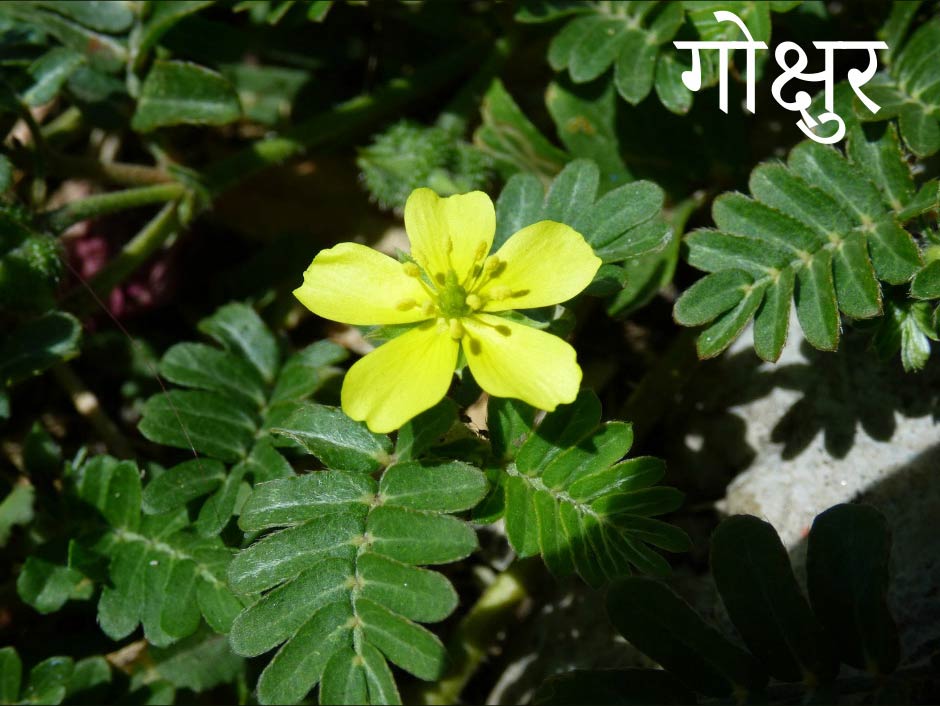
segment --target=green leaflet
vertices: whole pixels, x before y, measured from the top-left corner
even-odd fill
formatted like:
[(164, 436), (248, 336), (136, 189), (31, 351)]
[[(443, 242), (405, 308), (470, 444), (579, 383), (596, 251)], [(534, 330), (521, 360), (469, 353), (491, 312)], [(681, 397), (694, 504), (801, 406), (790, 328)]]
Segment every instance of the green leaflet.
[[(810, 677), (817, 683), (831, 680), (836, 674), (836, 661), (828, 637), (812, 612), (798, 585), (786, 550), (772, 526), (752, 516), (735, 516), (723, 522), (712, 535), (710, 562), (716, 584), (731, 618), (751, 652), (765, 665), (772, 676), (783, 681), (800, 681)], [(775, 620), (766, 620), (771, 614)]]
[[(219, 534), (236, 511), (239, 495), (253, 483), (293, 475), (293, 470), (275, 446), (284, 442), (271, 434), (302, 434), (304, 443), (313, 444), (324, 463), (371, 470), (378, 462), (356, 455), (389, 448), (387, 440), (379, 439), (335, 409), (313, 404), (305, 406), (300, 402), (315, 392), (337, 370), (332, 366), (346, 357), (345, 350), (330, 342), (320, 341), (284, 359), (276, 340), (252, 308), (232, 302), (199, 323), (199, 329), (223, 348), (197, 343), (179, 343), (169, 348), (160, 361), (160, 372), (167, 380), (190, 389), (174, 389), (151, 397), (144, 406), (139, 431), (151, 441), (198, 453), (199, 457), (174, 466), (146, 486), (143, 505), (147, 513), (170, 513), (204, 497), (195, 527), (204, 536)], [(303, 431), (305, 422), (315, 425), (317, 438)], [(354, 440), (365, 439), (371, 446), (364, 451)]]
[(35, 493), (33, 486), (28, 484), (23, 484), (15, 486), (0, 502), (0, 547), (5, 546), (12, 530), (15, 525), (26, 525), (32, 520), (34, 515), (33, 508)]
[(882, 121), (897, 118), (900, 133), (906, 145), (918, 158), (934, 154), (940, 147), (940, 88), (935, 69), (935, 56), (940, 39), (940, 21), (934, 18), (923, 25), (901, 46), (901, 39), (907, 22), (900, 22), (896, 28), (887, 28), (895, 33), (895, 44), (889, 44), (892, 54), (889, 71), (878, 74), (866, 87), (866, 95), (881, 108), (874, 114), (856, 98), (854, 106), (856, 115), (863, 121)]
[(188, 689), (195, 692), (202, 692), (244, 676), (244, 660), (231, 651), (226, 636), (214, 634), (210, 629), (202, 628), (189, 637), (170, 646), (162, 648), (150, 647), (148, 651), (148, 662), (146, 667), (135, 673), (131, 680), (131, 695), (137, 697), (141, 691), (160, 685), (170, 693), (171, 701), (173, 689)]
[[(889, 541), (884, 518), (870, 506), (839, 505), (818, 516), (809, 532), (807, 564), (809, 601), (805, 598), (793, 572), (787, 552), (772, 526), (753, 516), (739, 515), (723, 521), (712, 536), (710, 561), (715, 584), (730, 618), (746, 649), (722, 635), (667, 586), (647, 578), (633, 577), (616, 582), (608, 592), (607, 611), (616, 628), (630, 643), (662, 667), (660, 671), (638, 670), (607, 672), (605, 684), (621, 683), (620, 696), (633, 695), (636, 681), (664, 694), (667, 704), (683, 686), (705, 697), (733, 697), (775, 703), (797, 699), (807, 701), (819, 697), (834, 701), (840, 700), (838, 676), (841, 662), (865, 670), (877, 678), (866, 685), (848, 687), (847, 691), (867, 699), (877, 693), (898, 663), (898, 634), (886, 602)], [(585, 675), (571, 676), (570, 689), (582, 682)], [(768, 683), (768, 675), (787, 684)], [(675, 703), (695, 702), (687, 696)], [(649, 684), (646, 676), (659, 675)]]
[(566, 223), (582, 234), (601, 259), (609, 263), (618, 262), (664, 248), (671, 239), (671, 230), (662, 216), (663, 192), (656, 184), (646, 181), (636, 181), (622, 185), (599, 196), (600, 171), (594, 162), (579, 159), (571, 162), (554, 178), (546, 194), (536, 177), (528, 174), (518, 174), (509, 179), (496, 203), (497, 227), (494, 248), (498, 247), (521, 228), (541, 220), (553, 220)]
[(668, 563), (648, 545), (672, 551), (684, 551), (689, 542), (683, 531), (651, 517), (677, 509), (683, 496), (672, 488), (652, 487), (664, 474), (663, 462), (648, 457), (621, 461), (632, 443), (632, 427), (616, 421), (600, 425), (600, 405), (593, 393), (583, 392), (573, 404), (561, 406), (527, 434), (514, 459), (498, 476), (500, 482), (493, 492), (502, 496), (507, 535), (519, 556), (541, 554), (548, 568), (557, 575), (577, 573), (593, 586), (630, 573), (633, 568), (659, 574), (668, 572)]
[(69, 600), (87, 600), (93, 595), (94, 584), (80, 572), (70, 567), (58, 565), (35, 556), (29, 556), (25, 562), (17, 579), (17, 592), (21, 599), (43, 614), (57, 611)]
[(58, 362), (72, 358), (78, 354), (81, 337), (81, 325), (75, 317), (64, 312), (53, 311), (25, 323), (20, 326), (0, 344), (0, 384), (10, 385), (40, 373)]
[(18, 577), (17, 590), (22, 599), (43, 613), (59, 610), (67, 600), (90, 598), (94, 586), (82, 570), (98, 559), (106, 564), (109, 584), (102, 589), (98, 605), (98, 620), (102, 630), (114, 640), (128, 636), (140, 623), (149, 642), (162, 647), (195, 633), (202, 618), (216, 631), (226, 632), (242, 605), (226, 586), (223, 576), (233, 553), (216, 537), (201, 537), (190, 527), (185, 512), (174, 511), (154, 516), (142, 515), (141, 474), (135, 463), (100, 455), (75, 467), (67, 466), (69, 489), (76, 499), (97, 511), (89, 520), (98, 528), (94, 534), (71, 541), (68, 566), (63, 566), (32, 556)]
[[(797, 3), (736, 2), (685, 2), (661, 3), (639, 2), (584, 2), (561, 8), (558, 3), (544, 3), (528, 0), (517, 15), (518, 20), (528, 22), (546, 22), (568, 14), (574, 15), (552, 40), (547, 55), (548, 62), (555, 71), (567, 71), (572, 81), (579, 84), (595, 80), (613, 66), (613, 85), (624, 100), (633, 105), (641, 103), (654, 88), (659, 100), (668, 110), (681, 115), (690, 109), (694, 95), (681, 82), (681, 73), (689, 68), (688, 52), (678, 53), (671, 43), (684, 25), (705, 40), (736, 40), (741, 32), (731, 23), (718, 23), (714, 18), (714, 10), (732, 10), (745, 22), (755, 40), (769, 42), (771, 31), (770, 12), (786, 12)], [(714, 59), (706, 51), (703, 55), (703, 86), (713, 86), (719, 81)], [(763, 65), (758, 55), (758, 75)]]
[(48, 102), (56, 96), (63, 85), (76, 70), (85, 63), (85, 57), (77, 52), (61, 47), (57, 47), (48, 51), (31, 64), (28, 71), (33, 82), (22, 94), (22, 101), (30, 106), (37, 106)]
[(710, 274), (683, 293), (673, 310), (676, 321), (684, 325), (708, 325), (697, 343), (701, 358), (719, 355), (754, 318), (754, 347), (760, 358), (771, 361), (778, 359), (786, 340), (792, 300), (795, 304), (797, 317), (807, 340), (818, 349), (836, 350), (841, 330), (840, 313), (856, 320), (879, 316), (883, 310), (880, 281), (897, 285), (911, 280), (921, 267), (921, 257), (913, 238), (901, 225), (901, 217), (919, 211), (909, 205), (919, 199), (892, 125), (873, 141), (856, 125), (849, 132), (846, 154), (806, 140), (791, 151), (787, 164), (769, 163), (758, 166), (750, 176), (751, 197), (736, 193), (723, 195), (714, 201), (713, 216), (718, 230), (698, 230), (686, 236), (688, 262)]
[(137, 49), (138, 55), (145, 55), (158, 42), (162, 35), (187, 16), (212, 5), (212, 0), (183, 0), (170, 3), (156, 3), (151, 6), (150, 11), (142, 27)]
[(111, 35), (128, 30), (133, 20), (133, 14), (129, 8), (121, 3), (99, 2), (56, 2), (51, 0), (42, 2), (15, 1), (3, 3), (0, 7), (0, 14), (38, 28), (57, 38), (63, 45), (76, 52), (83, 53), (92, 67), (105, 72), (116, 72), (123, 67), (128, 55), (126, 41)]
[(407, 461), (418, 457), (435, 445), (442, 436), (457, 422), (458, 412), (456, 403), (445, 397), (440, 403), (420, 414), (405, 424), (397, 433), (394, 455), (398, 461)]
[(111, 681), (110, 667), (103, 657), (91, 657), (75, 662), (71, 657), (59, 656), (51, 657), (35, 665), (24, 680), (22, 662), (14, 647), (0, 648), (0, 703), (9, 704), (18, 703), (61, 704), (66, 698)]
[(213, 315), (198, 323), (198, 329), (229, 351), (240, 355), (250, 361), (258, 371), (265, 382), (274, 382), (281, 359), (281, 355), (276, 339), (263, 322), (249, 307), (239, 303), (231, 303), (220, 307)]
[(874, 508), (858, 505), (838, 505), (819, 515), (814, 521), (809, 538), (807, 554), (807, 584), (813, 609), (833, 639), (837, 653), (843, 662), (876, 674), (888, 674), (897, 667), (900, 657), (900, 647), (897, 629), (887, 603), (889, 572), (890, 539), (885, 518)]
[(652, 579), (632, 576), (615, 584), (608, 595), (607, 610), (613, 624), (633, 645), (674, 674), (692, 690), (711, 696), (727, 696), (733, 693), (752, 693), (761, 689), (767, 681), (767, 675), (759, 663), (746, 651), (731, 642), (703, 620), (690, 606), (666, 586)]
[(611, 83), (602, 81), (591, 84), (591, 88), (574, 86), (570, 80), (560, 75), (546, 90), (546, 106), (554, 121), (559, 139), (575, 158), (584, 158), (593, 160), (601, 170), (602, 192), (633, 179), (632, 174), (621, 157), (621, 149), (616, 127), (617, 100), (614, 87)]
[(252, 657), (281, 646), (260, 677), (258, 693), (261, 703), (298, 703), (319, 682), (321, 703), (397, 703), (401, 701), (386, 660), (422, 679), (433, 680), (442, 674), (445, 654), (439, 639), (415, 623), (443, 620), (456, 607), (457, 595), (446, 578), (419, 566), (452, 562), (466, 556), (478, 546), (472, 528), (447, 513), (475, 507), (487, 490), (482, 472), (466, 464), (407, 461), (389, 466), (377, 481), (364, 472), (329, 470), (258, 484), (242, 510), (240, 523), (245, 530), (274, 530), (238, 554), (229, 569), (229, 582), (237, 592), (262, 594), (234, 620), (230, 640), (235, 652)]
[(151, 69), (143, 83), (139, 100), (131, 123), (134, 129), (143, 132), (151, 131), (157, 128), (181, 124), (223, 125), (241, 118), (241, 106), (236, 91), (229, 81), (218, 73), (197, 65), (178, 61), (157, 61)]
[(284, 436), (298, 443), (310, 453), (315, 455), (331, 468), (367, 473), (377, 470), (388, 460), (391, 444), (387, 437), (369, 431), (364, 424), (353, 422), (340, 409), (311, 403), (303, 403), (279, 427), (272, 429), (273, 433)]
[(474, 142), (479, 149), (491, 157), (495, 169), (505, 178), (521, 169), (546, 180), (558, 172), (569, 159), (567, 154), (553, 145), (526, 117), (507, 91), (499, 79), (494, 79), (483, 100), (481, 111), (482, 123), (474, 135)]
[(935, 260), (924, 267), (915, 277), (912, 282), (911, 289), (911, 294), (914, 298), (921, 299), (935, 299), (940, 298), (940, 260)]
[[(658, 7), (651, 3), (627, 2), (611, 5), (611, 15), (606, 15), (599, 4), (592, 7), (595, 11), (573, 18), (554, 38), (549, 48), (548, 61), (555, 71), (567, 70), (574, 83), (583, 83), (595, 79), (613, 65), (615, 86), (623, 99), (635, 105), (644, 99), (653, 87), (661, 48), (670, 42), (684, 21), (684, 9), (680, 3), (665, 4)], [(676, 88), (670, 84), (662, 90), (668, 94)], [(675, 109), (681, 102), (666, 106)], [(663, 74), (661, 80), (669, 80), (670, 76)]]

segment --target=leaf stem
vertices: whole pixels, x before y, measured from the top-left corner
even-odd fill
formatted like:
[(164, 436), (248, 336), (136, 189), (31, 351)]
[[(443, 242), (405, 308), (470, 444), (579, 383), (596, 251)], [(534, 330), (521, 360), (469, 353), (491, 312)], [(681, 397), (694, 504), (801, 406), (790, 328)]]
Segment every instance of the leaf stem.
[(82, 127), (83, 120), (81, 111), (75, 106), (71, 106), (49, 122), (41, 127), (41, 132), (47, 144), (51, 144), (75, 133)]
[[(213, 198), (267, 167), (279, 164), (313, 147), (345, 137), (373, 122), (398, 113), (411, 102), (440, 88), (472, 65), (479, 55), (480, 47), (474, 44), (455, 51), (405, 79), (394, 79), (371, 94), (359, 96), (332, 109), (318, 114), (288, 130), (281, 136), (259, 140), (240, 151), (209, 166), (202, 180), (209, 197)], [(74, 222), (82, 212), (99, 215), (92, 210), (99, 207), (103, 213), (174, 198), (90, 283), (96, 294), (105, 294), (143, 263), (175, 230), (179, 223), (177, 198), (187, 189), (164, 169), (130, 164), (106, 163), (48, 153), (49, 166), (58, 173), (93, 178), (109, 183), (144, 186), (162, 185), (165, 189), (133, 190), (105, 195), (83, 206), (75, 205), (76, 214), (69, 213), (72, 203), (49, 215), (62, 223)], [(66, 297), (73, 304), (79, 293), (74, 291)], [(87, 307), (87, 300), (77, 308)]]
[(78, 222), (91, 218), (155, 203), (162, 203), (180, 198), (184, 193), (185, 187), (176, 181), (169, 183), (138, 187), (115, 192), (100, 194), (72, 202), (60, 208), (46, 212), (43, 216), (45, 223), (52, 231), (59, 232)]
[[(86, 286), (96, 295), (101, 296), (108, 293), (139, 267), (176, 232), (179, 223), (178, 214), (178, 201), (174, 200), (166, 204), (123, 248)], [(66, 296), (66, 302), (73, 310), (84, 311), (93, 303), (93, 298), (84, 297), (84, 292), (77, 287)]]
[(457, 704), (462, 692), (513, 615), (530, 595), (535, 577), (540, 575), (541, 564), (539, 558), (517, 560), (487, 587), (474, 605), (461, 621), (448, 645), (449, 667), (447, 672), (438, 682), (422, 687), (411, 702), (432, 705)]

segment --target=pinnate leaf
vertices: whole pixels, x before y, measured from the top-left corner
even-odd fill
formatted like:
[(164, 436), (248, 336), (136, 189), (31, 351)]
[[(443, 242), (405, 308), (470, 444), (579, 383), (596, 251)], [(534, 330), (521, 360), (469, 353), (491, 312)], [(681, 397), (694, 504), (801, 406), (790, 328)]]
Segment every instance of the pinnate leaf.
[(712, 205), (716, 230), (698, 230), (686, 236), (688, 262), (710, 274), (688, 289), (675, 304), (674, 316), (681, 325), (707, 325), (698, 342), (699, 357), (720, 355), (754, 318), (754, 346), (759, 356), (774, 362), (785, 345), (792, 300), (805, 338), (818, 349), (836, 350), (842, 330), (840, 314), (857, 320), (880, 316), (883, 310), (881, 283), (900, 284), (907, 282), (921, 269), (921, 256), (913, 237), (901, 226), (901, 217), (918, 196), (892, 126), (874, 141), (856, 125), (851, 129), (846, 154), (808, 140), (792, 149), (787, 164), (769, 163), (758, 166), (750, 177), (750, 197), (737, 193), (720, 196)]
[[(255, 656), (282, 645), (259, 678), (258, 695), (262, 703), (298, 702), (319, 683), (321, 703), (399, 703), (400, 699), (387, 660), (426, 681), (440, 677), (446, 653), (437, 637), (415, 623), (443, 620), (456, 607), (456, 593), (444, 576), (419, 567), (462, 559), (477, 547), (473, 529), (448, 513), (474, 507), (487, 490), (482, 472), (466, 464), (405, 461), (386, 468), (377, 482), (364, 468), (325, 470), (257, 485), (242, 511), (240, 523), (245, 531), (273, 530), (237, 555), (229, 570), (229, 582), (236, 591), (262, 595), (235, 619), (230, 640), (237, 653)], [(323, 457), (322, 438), (308, 445)], [(391, 450), (384, 442), (374, 449)], [(355, 432), (354, 438), (375, 440)]]
[(648, 545), (672, 551), (684, 551), (689, 540), (681, 530), (651, 517), (677, 509), (683, 496), (671, 488), (652, 487), (664, 474), (663, 462), (650, 458), (622, 459), (632, 444), (632, 427), (616, 421), (600, 425), (600, 405), (593, 393), (583, 392), (573, 404), (561, 406), (543, 419), (528, 435), (494, 492), (503, 494), (508, 539), (520, 557), (540, 553), (549, 569), (558, 576), (576, 572), (594, 586), (638, 570), (662, 574), (669, 571), (667, 562)]

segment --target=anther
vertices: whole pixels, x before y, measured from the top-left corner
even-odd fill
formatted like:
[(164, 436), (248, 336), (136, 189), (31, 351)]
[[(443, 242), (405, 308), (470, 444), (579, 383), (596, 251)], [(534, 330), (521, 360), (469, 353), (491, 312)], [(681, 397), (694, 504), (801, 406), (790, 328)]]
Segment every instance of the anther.
[(492, 255), (486, 258), (483, 269), (485, 273), (489, 274), (495, 271), (501, 264), (501, 260), (495, 255)]
[(475, 254), (474, 258), (474, 262), (481, 261), (486, 256), (488, 249), (487, 243), (485, 241), (481, 241), (478, 245)]
[(431, 300), (426, 300), (422, 305), (422, 313), (429, 317), (434, 314), (435, 308), (434, 304)]
[(511, 288), (505, 285), (498, 285), (493, 287), (489, 292), (490, 297), (495, 300), (500, 301), (510, 298), (512, 296), (512, 292)]
[(405, 274), (410, 277), (415, 277), (415, 278), (420, 276), (420, 270), (419, 266), (415, 263), (410, 261), (402, 264), (402, 268)]
[(462, 324), (459, 319), (451, 319), (449, 322), (449, 330), (451, 338), (455, 340), (460, 340), (464, 334), (464, 328)]
[(483, 306), (483, 302), (482, 298), (475, 294), (469, 294), (465, 300), (466, 306), (475, 311), (479, 309)]
[(407, 311), (417, 306), (417, 302), (412, 298), (402, 300), (397, 303), (396, 308), (401, 311)]

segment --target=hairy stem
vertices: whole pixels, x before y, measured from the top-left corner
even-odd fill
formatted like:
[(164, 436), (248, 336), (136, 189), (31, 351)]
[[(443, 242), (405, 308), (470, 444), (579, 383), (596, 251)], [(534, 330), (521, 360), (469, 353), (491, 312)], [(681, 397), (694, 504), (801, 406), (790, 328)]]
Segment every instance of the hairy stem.
[(142, 165), (116, 162), (101, 162), (97, 160), (64, 155), (52, 152), (47, 157), (49, 170), (60, 176), (88, 178), (101, 181), (108, 184), (130, 186), (139, 186), (170, 183), (176, 181), (172, 175), (160, 168)]
[(185, 188), (182, 184), (174, 182), (138, 187), (110, 193), (100, 194), (72, 202), (60, 208), (48, 212), (43, 215), (46, 225), (53, 231), (61, 231), (78, 222), (91, 218), (147, 205), (175, 200), (184, 194)]
[(73, 370), (65, 363), (60, 363), (52, 368), (53, 375), (61, 386), (69, 396), (76, 411), (89, 422), (114, 455), (121, 458), (133, 458), (135, 454), (132, 444), (120, 431), (117, 426), (103, 410), (96, 395), (90, 390)]

